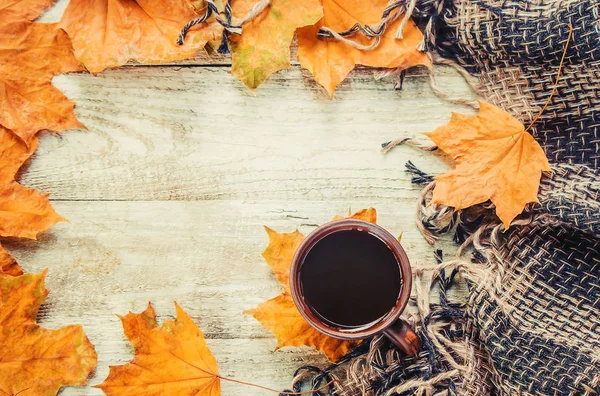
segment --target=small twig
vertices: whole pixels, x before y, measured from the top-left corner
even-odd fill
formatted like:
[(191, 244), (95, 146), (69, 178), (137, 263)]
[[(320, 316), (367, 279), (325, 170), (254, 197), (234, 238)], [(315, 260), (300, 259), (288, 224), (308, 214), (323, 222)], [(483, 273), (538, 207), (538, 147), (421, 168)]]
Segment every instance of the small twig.
[(557, 87), (561, 74), (564, 61), (567, 51), (570, 42), (572, 37), (573, 32), (573, 28), (571, 24), (568, 24), (569, 32), (563, 53), (561, 58), (557, 75), (552, 91), (549, 97), (546, 101), (542, 109), (525, 130), (527, 133), (535, 123), (542, 115), (549, 105), (552, 98), (556, 91)]
[(283, 392), (279, 390), (274, 389), (251, 383), (221, 376), (217, 376), (219, 379), (232, 382), (249, 386), (265, 390), (276, 393), (282, 393), (288, 395), (308, 395), (313, 394), (327, 388), (334, 383), (340, 382), (338, 380), (334, 379), (329, 382), (321, 387), (310, 391), (298, 392)]

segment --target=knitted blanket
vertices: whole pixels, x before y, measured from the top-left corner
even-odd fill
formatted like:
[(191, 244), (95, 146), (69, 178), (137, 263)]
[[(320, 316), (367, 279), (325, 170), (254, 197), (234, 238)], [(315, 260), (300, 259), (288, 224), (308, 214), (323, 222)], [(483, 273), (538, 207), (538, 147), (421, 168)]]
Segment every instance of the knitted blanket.
[[(458, 212), (451, 208), (428, 204), (434, 182), (432, 178), (409, 164), (415, 182), (428, 184), (423, 193), (418, 222), (428, 240), (434, 242), (441, 233), (451, 233), (460, 246), (457, 257), (444, 261), (441, 256), (432, 278), (423, 286), (415, 281), (419, 313), (411, 317), (423, 340), (422, 350), (416, 358), (406, 358), (380, 336), (365, 342), (340, 361), (324, 369), (306, 367), (300, 368), (293, 389), (298, 392), (307, 379), (314, 386), (335, 378), (340, 380), (328, 393), (352, 395), (438, 394), (561, 395), (592, 395), (600, 392), (600, 0), (422, 0), (416, 2), (412, 17), (425, 26), (425, 50), (459, 64), (477, 79), (476, 90), (485, 100), (507, 111), (527, 125), (538, 113), (551, 94), (571, 24), (573, 32), (556, 92), (547, 108), (531, 130), (550, 160), (553, 171), (543, 175), (539, 197), (541, 205), (531, 205), (507, 231), (496, 217), (490, 202)], [(466, 280), (469, 288), (469, 302), (461, 304), (450, 301), (447, 292), (459, 278)], [(435, 290), (441, 295), (438, 303), (430, 295)], [(416, 269), (416, 277), (423, 277), (423, 270)]]

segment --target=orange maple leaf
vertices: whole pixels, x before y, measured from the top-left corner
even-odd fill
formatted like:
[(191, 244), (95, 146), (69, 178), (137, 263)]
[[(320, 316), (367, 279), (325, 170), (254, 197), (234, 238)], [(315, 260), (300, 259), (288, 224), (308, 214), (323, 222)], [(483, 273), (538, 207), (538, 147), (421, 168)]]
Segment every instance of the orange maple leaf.
[(3, 275), (17, 276), (22, 275), (23, 271), (22, 269), (12, 255), (11, 255), (0, 245), (0, 275), (5, 274)]
[(30, 140), (29, 145), (24, 144), (24, 142), (12, 132), (0, 126), (0, 186), (11, 183), (15, 180), (15, 175), (28, 158), (35, 152), (39, 145), (38, 137), (34, 137)]
[(506, 112), (488, 103), (480, 101), (479, 115), (471, 116), (453, 113), (449, 123), (427, 134), (440, 148), (455, 160), (455, 168), (437, 177), (432, 202), (461, 209), (490, 200), (495, 204), (497, 214), (507, 228), (515, 217), (522, 212), (527, 203), (538, 202), (537, 196), (542, 172), (551, 170), (543, 150), (535, 140), (525, 129), (523, 124)]
[(60, 23), (61, 27), (67, 31), (73, 42), (76, 57), (82, 62), (90, 72), (97, 73), (107, 68), (123, 65), (131, 60), (146, 63), (164, 63), (192, 57), (210, 41), (215, 40), (222, 34), (222, 26), (215, 21), (199, 25), (191, 29), (186, 38), (184, 45), (178, 45), (176, 41), (182, 27), (197, 16), (191, 3), (185, 0), (132, 0), (128, 1), (112, 0), (71, 0)]
[(10, 131), (0, 126), (0, 236), (7, 237), (19, 237), (35, 239), (38, 233), (45, 230), (57, 222), (66, 220), (57, 214), (48, 201), (47, 196), (35, 190), (25, 187), (14, 181), (15, 174), (22, 165), (33, 153), (38, 145), (37, 138), (33, 138), (29, 146), (26, 145)]
[(43, 12), (53, 5), (56, 0), (0, 0), (0, 24), (4, 24), (8, 21), (32, 21), (39, 17)]
[(96, 368), (97, 356), (94, 347), (89, 341), (80, 325), (67, 326), (57, 330), (48, 330), (40, 327), (36, 322), (38, 310), (48, 293), (44, 286), (44, 280), (47, 270), (39, 274), (29, 274), (18, 276), (0, 275), (0, 393), (7, 395), (27, 394), (43, 396), (55, 396), (62, 386), (85, 384), (88, 376)]
[[(417, 65), (423, 65), (431, 67), (431, 62), (426, 53), (416, 50), (423, 37), (422, 34), (411, 20), (404, 26), (402, 39), (395, 38), (395, 34), (404, 16), (403, 15), (387, 27), (378, 46), (370, 50), (360, 50), (340, 41), (333, 39), (320, 39), (316, 36), (321, 27), (325, 26), (335, 31), (345, 31), (358, 23), (362, 25), (373, 25), (379, 22), (384, 8), (388, 5), (388, 0), (376, 0), (367, 2), (359, 0), (322, 0), (324, 13), (323, 17), (316, 25), (298, 29), (298, 56), (302, 67), (307, 68), (332, 97), (338, 84), (344, 80), (357, 64), (376, 67), (405, 69)], [(374, 40), (356, 35), (352, 39), (366, 45)]]
[[(278, 233), (265, 226), (270, 241), (269, 245), (263, 253), (265, 259), (274, 272), (279, 282), (284, 288), (284, 292), (280, 295), (261, 304), (257, 307), (244, 312), (253, 316), (266, 328), (274, 334), (278, 341), (277, 349), (287, 346), (311, 346), (324, 353), (332, 362), (343, 356), (360, 342), (340, 340), (321, 333), (312, 327), (301, 315), (297, 309), (290, 294), (289, 279), (289, 272), (295, 252), (304, 237), (298, 230), (292, 233)], [(376, 223), (376, 211), (373, 207), (361, 210), (347, 217), (335, 216), (333, 221), (345, 218), (353, 218)]]
[(176, 304), (177, 319), (165, 321), (160, 328), (156, 320), (156, 313), (150, 303), (147, 309), (140, 314), (130, 313), (121, 318), (125, 334), (134, 346), (135, 358), (126, 365), (110, 367), (110, 372), (107, 378), (102, 384), (95, 386), (109, 396), (130, 395), (160, 396), (165, 395), (178, 395), (217, 396), (220, 392), (220, 385), (217, 362), (207, 346), (201, 330), (183, 310)]
[[(269, 6), (253, 20), (243, 26), (241, 36), (231, 37), (232, 67), (232, 74), (239, 78), (246, 86), (253, 90), (268, 78), (272, 73), (290, 67), (290, 45), (297, 28), (314, 24), (323, 16), (322, 8), (319, 0), (272, 0)], [(232, 2), (233, 16), (242, 17), (253, 7), (257, 0), (236, 0)]]
[(25, 143), (30, 144), (36, 133), (43, 129), (58, 131), (73, 127), (84, 127), (77, 119), (73, 111), (74, 103), (67, 99), (50, 81), (55, 75), (68, 72), (81, 70), (80, 64), (74, 57), (71, 42), (66, 33), (55, 24), (33, 23), (24, 21), (0, 24), (0, 100), (2, 104), (0, 112), (0, 125), (11, 130), (21, 138)]
[(46, 195), (42, 194), (35, 190), (23, 186), (15, 182), (0, 186), (0, 236), (7, 237), (17, 237), (35, 239), (38, 234), (58, 222), (66, 220), (55, 211), (50, 204)]

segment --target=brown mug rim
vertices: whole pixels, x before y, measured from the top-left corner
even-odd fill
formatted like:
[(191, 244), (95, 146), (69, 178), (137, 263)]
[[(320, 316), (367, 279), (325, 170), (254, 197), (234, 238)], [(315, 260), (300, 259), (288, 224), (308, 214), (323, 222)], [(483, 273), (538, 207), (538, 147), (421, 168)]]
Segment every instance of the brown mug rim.
[[(309, 324), (321, 332), (334, 338), (351, 340), (358, 339), (363, 339), (383, 331), (396, 322), (407, 306), (412, 288), (412, 272), (409, 259), (400, 242), (389, 232), (380, 226), (366, 221), (353, 219), (342, 219), (329, 222), (319, 227), (313, 231), (301, 242), (294, 255), (290, 271), (290, 289), (293, 300), (300, 313)], [(395, 256), (399, 264), (402, 278), (402, 287), (394, 308), (387, 314), (366, 328), (360, 327), (355, 330), (351, 328), (337, 328), (328, 325), (315, 314), (302, 297), (299, 273), (300, 266), (305, 259), (309, 251), (321, 240), (325, 237), (336, 232), (354, 230), (367, 231), (385, 243)]]

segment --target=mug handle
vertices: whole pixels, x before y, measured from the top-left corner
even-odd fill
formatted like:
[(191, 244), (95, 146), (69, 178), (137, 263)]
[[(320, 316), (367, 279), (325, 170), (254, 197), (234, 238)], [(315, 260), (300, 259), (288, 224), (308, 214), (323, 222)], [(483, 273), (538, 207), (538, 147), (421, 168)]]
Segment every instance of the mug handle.
[(410, 325), (403, 319), (398, 319), (395, 323), (383, 331), (385, 335), (390, 341), (407, 354), (411, 356), (416, 356), (421, 346), (421, 342), (418, 336), (412, 329)]

